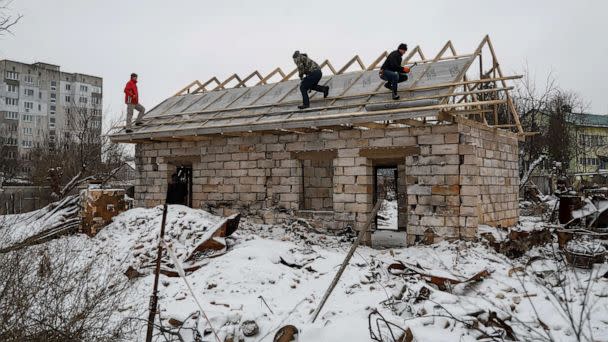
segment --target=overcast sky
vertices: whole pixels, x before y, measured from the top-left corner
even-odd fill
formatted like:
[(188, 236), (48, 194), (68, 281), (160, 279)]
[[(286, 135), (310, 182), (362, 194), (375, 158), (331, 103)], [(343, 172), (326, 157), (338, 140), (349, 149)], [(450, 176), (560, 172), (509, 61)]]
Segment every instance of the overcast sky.
[(569, 0), (565, 1), (472, 1), (370, 1), (312, 1), (250, 1), (64, 0), (13, 0), (13, 11), (25, 15), (14, 31), (14, 35), (0, 37), (0, 58), (29, 62), (42, 61), (60, 65), (63, 71), (84, 73), (104, 77), (104, 109), (108, 119), (124, 115), (123, 88), (131, 72), (139, 73), (140, 102), (149, 109), (195, 79), (206, 80), (214, 76), (222, 79), (234, 73), (245, 75), (256, 69), (265, 74), (278, 66), (290, 70), (294, 67), (291, 56), (294, 49), (308, 52), (310, 56), (319, 61), (329, 58), (336, 67), (340, 67), (355, 54), (359, 54), (367, 65), (383, 51), (394, 49), (399, 42), (405, 42), (412, 47), (419, 43), (427, 56), (432, 57), (447, 40), (451, 39), (460, 53), (471, 53), (486, 33), (491, 36), (504, 73), (521, 73), (526, 63), (540, 83), (551, 71), (562, 88), (574, 90), (590, 103), (590, 112), (608, 114), (608, 60), (607, 25), (608, 1)]

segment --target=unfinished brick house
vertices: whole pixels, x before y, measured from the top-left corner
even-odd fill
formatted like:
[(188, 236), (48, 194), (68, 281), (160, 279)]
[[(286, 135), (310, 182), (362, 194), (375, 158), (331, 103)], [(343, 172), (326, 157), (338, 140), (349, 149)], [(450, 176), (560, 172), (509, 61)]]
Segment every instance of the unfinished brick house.
[(338, 71), (327, 60), (321, 64), (325, 74), (321, 82), (331, 87), (330, 96), (325, 100), (318, 93), (311, 96), (311, 108), (302, 111), (295, 108), (301, 101), (296, 70), (285, 74), (279, 67), (264, 77), (257, 71), (243, 78), (235, 74), (222, 82), (215, 78), (205, 83), (195, 81), (148, 112), (143, 125), (128, 134), (120, 127), (111, 137), (113, 141), (136, 144), (137, 179), (135, 189), (136, 205), (148, 207), (164, 203), (167, 186), (176, 171), (188, 184), (184, 204), (226, 215), (239, 211), (268, 223), (278, 222), (292, 215), (308, 218), (317, 225), (332, 230), (363, 226), (378, 196), (376, 183), (379, 168), (395, 169), (398, 209), (398, 231), (392, 236), (402, 242), (412, 243), (431, 235), (435, 240), (474, 237), (479, 224), (509, 227), (518, 221), (518, 140), (524, 135), (511, 102), (508, 82), (521, 76), (503, 76), (487, 35), (472, 54), (458, 55), (449, 41), (433, 59), (427, 59), (418, 46), (404, 56), (403, 64), (413, 65), (409, 80), (399, 85), (401, 100), (393, 101), (378, 75), (378, 67), (386, 55), (386, 51), (366, 68), (357, 55)]

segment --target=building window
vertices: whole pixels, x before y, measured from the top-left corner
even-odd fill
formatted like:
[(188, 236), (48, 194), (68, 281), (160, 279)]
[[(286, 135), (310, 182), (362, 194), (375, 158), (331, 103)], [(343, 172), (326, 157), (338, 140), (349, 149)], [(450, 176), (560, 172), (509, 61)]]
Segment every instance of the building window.
[(30, 148), (34, 145), (32, 145), (32, 141), (30, 140), (23, 140), (22, 143), (22, 147), (26, 148)]
[(4, 116), (6, 120), (7, 119), (14, 120), (18, 120), (19, 117), (18, 112), (8, 111), (6, 111)]
[(33, 82), (33, 77), (30, 75), (25, 75), (24, 78), (24, 82), (27, 83), (28, 83), (32, 84)]
[(71, 97), (69, 96), (65, 96), (65, 101), (66, 103), (70, 103), (71, 101)]
[(50, 96), (51, 99), (56, 99), (56, 93), (51, 93)]
[(88, 97), (80, 97), (79, 99), (79, 103), (86, 104), (87, 104), (88, 99), (86, 98)]
[(14, 98), (10, 98), (6, 97), (5, 100), (6, 105), (13, 106), (17, 106), (18, 104), (18, 99)]
[(18, 80), (18, 76), (19, 76), (17, 72), (11, 71), (6, 71), (6, 78), (9, 79), (14, 80)]
[(7, 91), (10, 92), (16, 93), (18, 90), (16, 85), (14, 85), (8, 84), (7, 87)]
[(22, 120), (25, 122), (32, 122), (33, 120), (33, 116), (28, 114), (24, 114), (23, 116), (22, 114)]
[(65, 90), (67, 91), (71, 90), (71, 85), (69, 84), (65, 84)]
[(80, 87), (80, 91), (82, 92), (86, 92), (88, 91), (88, 87), (85, 85), (81, 85)]
[(33, 108), (33, 102), (31, 102), (25, 101), (24, 104), (25, 109), (28, 110), (32, 110)]
[(32, 135), (32, 128), (30, 127), (23, 127), (23, 129), (22, 130), (24, 135)]
[(32, 89), (24, 89), (24, 95), (29, 96), (34, 96), (34, 90)]
[(56, 83), (57, 85), (56, 81), (52, 81), (50, 82), (51, 90), (55, 91), (56, 89)]

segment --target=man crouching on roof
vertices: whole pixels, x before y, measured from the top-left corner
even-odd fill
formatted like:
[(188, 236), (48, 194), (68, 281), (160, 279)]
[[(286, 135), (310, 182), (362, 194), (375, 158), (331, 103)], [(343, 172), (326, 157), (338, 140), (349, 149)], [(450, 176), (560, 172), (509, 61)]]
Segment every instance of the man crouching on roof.
[(302, 94), (303, 104), (297, 107), (301, 109), (309, 108), (310, 105), (308, 93), (309, 90), (314, 90), (323, 93), (325, 99), (328, 95), (329, 91), (329, 86), (320, 86), (318, 84), (322, 77), (322, 72), (318, 64), (312, 60), (305, 53), (301, 53), (298, 51), (294, 51), (293, 58), (298, 70), (299, 76), (301, 80), (300, 86), (300, 90)]
[(398, 84), (407, 80), (408, 78), (407, 74), (410, 70), (408, 66), (403, 67), (401, 66), (402, 60), (402, 56), (407, 50), (407, 44), (401, 43), (396, 50), (391, 52), (387, 57), (380, 69), (379, 73), (380, 79), (387, 81), (384, 86), (386, 88), (392, 91), (392, 100), (399, 100), (399, 95), (397, 94)]

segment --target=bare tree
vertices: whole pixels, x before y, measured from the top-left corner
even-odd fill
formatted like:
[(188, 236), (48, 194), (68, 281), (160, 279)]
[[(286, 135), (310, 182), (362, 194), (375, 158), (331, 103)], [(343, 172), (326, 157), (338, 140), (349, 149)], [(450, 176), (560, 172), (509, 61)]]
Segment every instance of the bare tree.
[(548, 166), (555, 162), (560, 162), (564, 170), (568, 170), (573, 157), (578, 154), (577, 133), (577, 122), (576, 111), (582, 112), (586, 106), (580, 96), (573, 92), (561, 89), (557, 84), (551, 72), (547, 77), (542, 88), (537, 86), (534, 77), (526, 66), (524, 77), (517, 87), (514, 102), (524, 129), (529, 132), (538, 132), (539, 134), (527, 137), (525, 141), (520, 144), (520, 176), (525, 176), (532, 165), (536, 161), (543, 155), (547, 155), (546, 161)]
[(12, 4), (12, 0), (0, 0), (0, 36), (1, 36), (7, 33), (12, 33), (11, 28), (17, 24), (21, 19), (23, 15), (17, 14), (12, 14), (10, 10), (10, 5)]
[(50, 249), (44, 245), (32, 247), (0, 255), (0, 305), (0, 341), (111, 341), (128, 340), (134, 325), (119, 312), (125, 310), (129, 284), (125, 276), (118, 272), (102, 261), (84, 256), (82, 252), (73, 249), (67, 240), (52, 244)]
[(16, 147), (17, 139), (16, 125), (11, 125), (7, 123), (0, 126), (0, 189), (6, 180), (10, 180), (18, 175), (20, 162)]
[(51, 140), (47, 137), (46, 141), (39, 147), (32, 151), (30, 157), (33, 168), (32, 178), (33, 184), (49, 184), (53, 193), (56, 198), (62, 198), (79, 185), (93, 178), (105, 179), (115, 173), (117, 169), (123, 166), (125, 159), (125, 152), (123, 146), (111, 142), (106, 134), (102, 134), (101, 125), (101, 116), (97, 110), (89, 108), (85, 105), (73, 103), (66, 108), (67, 135), (60, 136), (55, 140)]

